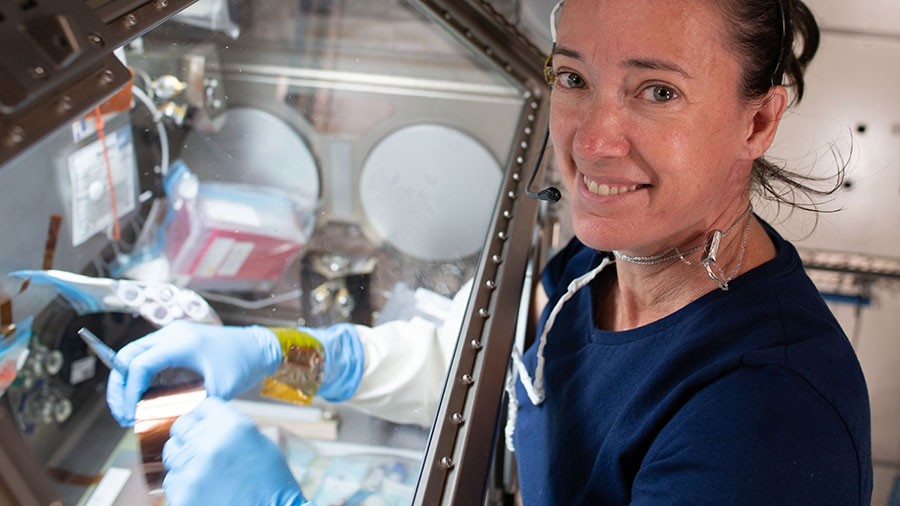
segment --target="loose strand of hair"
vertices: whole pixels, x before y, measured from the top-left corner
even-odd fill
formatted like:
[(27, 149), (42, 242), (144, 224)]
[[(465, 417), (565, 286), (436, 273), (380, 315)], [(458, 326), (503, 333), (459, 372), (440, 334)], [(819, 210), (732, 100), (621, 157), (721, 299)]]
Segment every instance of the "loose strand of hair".
[[(816, 224), (820, 213), (834, 213), (840, 211), (840, 207), (833, 209), (823, 209), (822, 206), (835, 200), (835, 193), (844, 186), (847, 171), (853, 155), (854, 146), (851, 138), (850, 152), (846, 159), (834, 142), (829, 144), (829, 152), (837, 169), (833, 175), (825, 177), (814, 176), (793, 171), (762, 158), (755, 161), (752, 172), (752, 184), (756, 193), (762, 198), (776, 203), (779, 209), (786, 205), (792, 212), (797, 209), (812, 212), (816, 217)], [(803, 196), (807, 203), (800, 202), (797, 198), (798, 194)], [(820, 184), (829, 182), (829, 187), (822, 189)]]

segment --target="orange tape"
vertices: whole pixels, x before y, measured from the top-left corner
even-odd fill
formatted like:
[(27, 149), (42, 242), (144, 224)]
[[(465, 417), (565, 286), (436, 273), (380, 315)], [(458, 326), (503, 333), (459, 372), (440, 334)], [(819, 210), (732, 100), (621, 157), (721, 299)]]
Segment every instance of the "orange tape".
[(48, 467), (46, 470), (48, 476), (56, 482), (85, 487), (99, 483), (103, 475), (87, 475), (75, 473), (60, 468)]
[(116, 93), (99, 106), (101, 114), (110, 114), (118, 112), (129, 111), (133, 100), (133, 94), (134, 72), (130, 67), (131, 79)]
[(13, 334), (16, 328), (12, 320), (12, 306), (11, 299), (5, 294), (0, 294), (2, 298), (2, 302), (0, 302), (0, 333), (5, 337)]
[(98, 136), (101, 141), (106, 168), (107, 181), (109, 190), (112, 210), (114, 229), (113, 239), (118, 242), (121, 238), (120, 224), (118, 218), (117, 207), (113, 181), (111, 172), (111, 168), (105, 136), (104, 126), (105, 126), (100, 107), (98, 106), (95, 110), (96, 125)]
[(4, 326), (8, 325), (12, 323), (12, 308), (11, 299), (3, 293), (2, 298), (2, 302), (0, 302), (0, 325)]
[(47, 270), (52, 269), (53, 261), (59, 232), (62, 220), (62, 215), (56, 214), (51, 214), (45, 247), (42, 269)]
[(19, 290), (18, 293), (19, 294), (23, 292), (30, 286), (30, 282), (32, 278), (29, 276), (23, 280)]

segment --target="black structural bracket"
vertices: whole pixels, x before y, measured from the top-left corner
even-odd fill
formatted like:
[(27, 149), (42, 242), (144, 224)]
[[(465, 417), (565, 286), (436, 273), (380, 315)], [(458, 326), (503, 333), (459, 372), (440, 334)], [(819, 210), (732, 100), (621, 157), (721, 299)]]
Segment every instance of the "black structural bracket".
[(60, 127), (78, 118), (124, 86), (131, 78), (130, 72), (112, 53), (117, 48), (161, 23), (197, 0), (7, 0), (0, 3), (0, 130), (0, 167)]

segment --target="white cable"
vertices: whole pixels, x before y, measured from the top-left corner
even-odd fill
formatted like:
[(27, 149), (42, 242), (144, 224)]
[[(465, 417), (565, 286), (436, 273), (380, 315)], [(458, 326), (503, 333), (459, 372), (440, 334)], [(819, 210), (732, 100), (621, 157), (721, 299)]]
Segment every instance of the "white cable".
[(572, 281), (567, 288), (567, 293), (563, 295), (554, 307), (545, 324), (541, 336), (538, 350), (537, 363), (535, 370), (535, 381), (533, 382), (524, 364), (518, 347), (514, 346), (512, 350), (512, 370), (508, 373), (505, 387), (508, 397), (508, 404), (507, 421), (504, 429), (505, 443), (508, 451), (515, 453), (514, 436), (517, 419), (518, 403), (515, 385), (517, 378), (521, 380), (522, 385), (533, 405), (538, 406), (546, 399), (542, 388), (543, 378), (543, 371), (545, 360), (543, 354), (549, 331), (562, 307), (577, 291), (589, 283), (609, 264), (614, 261), (606, 256), (597, 267)]
[[(517, 373), (514, 367), (508, 372), (505, 387), (508, 396), (507, 411), (507, 421), (504, 429), (505, 443), (507, 450), (511, 453), (515, 453), (514, 436), (517, 419), (518, 405), (515, 383), (517, 378)], [(514, 353), (518, 352), (514, 348)]]
[(542, 333), (537, 354), (537, 361), (535, 372), (534, 390), (540, 393), (541, 401), (543, 401), (543, 376), (545, 359), (544, 356), (544, 351), (547, 341), (547, 336), (555, 321), (556, 316), (561, 310), (564, 303), (573, 297), (575, 293), (594, 279), (599, 272), (603, 270), (611, 261), (609, 257), (605, 257), (597, 267), (585, 274), (573, 280), (569, 285), (566, 292), (553, 309), (546, 322)]
[(557, 316), (565, 303), (573, 297), (575, 293), (594, 279), (611, 261), (607, 256), (599, 265), (587, 273), (573, 280), (567, 288), (567, 292), (557, 302), (546, 321), (540, 337), (537, 354), (537, 361), (535, 369), (535, 377), (533, 383), (517, 349), (513, 350), (512, 357), (515, 368), (532, 404), (537, 405), (541, 404), (545, 397), (543, 386), (544, 367), (545, 363), (544, 352), (549, 332), (554, 324)]
[[(543, 390), (535, 387), (534, 383), (527, 369), (522, 361), (521, 355), (517, 349), (514, 349), (512, 353), (512, 358), (515, 371), (518, 375), (527, 394), (533, 405), (538, 405), (542, 403), (545, 397)], [(543, 346), (539, 347), (542, 351)]]
[[(515, 357), (520, 357), (522, 348), (524, 344), (531, 312), (526, 310), (519, 312), (516, 325), (516, 333), (511, 354), (511, 360), (508, 365), (505, 386), (505, 390), (507, 394), (507, 419), (504, 431), (506, 449), (511, 453), (515, 452), (514, 436), (516, 424), (518, 408), (516, 389), (516, 383), (518, 376)], [(534, 263), (529, 261), (523, 281), (523, 289), (519, 308), (532, 308)], [(539, 231), (535, 229), (532, 241), (533, 245), (539, 243)]]
[(284, 301), (299, 299), (303, 293), (301, 289), (295, 289), (288, 292), (257, 300), (246, 300), (217, 293), (203, 291), (202, 295), (205, 299), (224, 303), (246, 309), (259, 309), (271, 306)]
[(169, 145), (167, 133), (164, 125), (161, 120), (162, 116), (154, 103), (146, 93), (140, 88), (133, 86), (133, 94), (151, 113), (154, 122), (157, 128), (160, 141), (160, 149), (161, 153), (160, 162), (161, 175), (165, 176), (169, 166)]
[(551, 41), (555, 45), (557, 41), (557, 13), (561, 8), (565, 1), (566, 0), (559, 0), (556, 4), (551, 11), (550, 19), (550, 23)]

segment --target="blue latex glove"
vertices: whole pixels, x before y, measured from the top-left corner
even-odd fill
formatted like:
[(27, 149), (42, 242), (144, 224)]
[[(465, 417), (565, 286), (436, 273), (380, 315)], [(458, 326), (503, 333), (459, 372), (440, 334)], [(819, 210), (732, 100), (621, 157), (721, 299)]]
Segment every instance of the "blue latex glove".
[(235, 397), (275, 371), (282, 361), (281, 349), (278, 339), (270, 330), (258, 326), (244, 327), (226, 327), (183, 321), (176, 321), (123, 347), (116, 357), (129, 367), (127, 379), (115, 371), (111, 371), (108, 382), (107, 401), (113, 415), (122, 426), (133, 425), (136, 404), (156, 374), (164, 369), (175, 367), (187, 368), (195, 371), (203, 376), (205, 388), (210, 396), (228, 399)]
[(192, 411), (176, 419), (170, 430), (170, 437), (163, 449), (163, 464), (168, 471), (163, 486), (168, 503), (173, 506), (240, 505), (299, 506), (306, 503), (300, 489), (275, 444), (258, 431), (251, 420), (218, 398), (207, 398)]
[(365, 364), (365, 354), (359, 337), (353, 324), (345, 323), (322, 329), (304, 328), (298, 328), (321, 342), (325, 350), (325, 368), (322, 383), (317, 393), (318, 396), (330, 402), (343, 402), (349, 399), (356, 390), (361, 380)]

